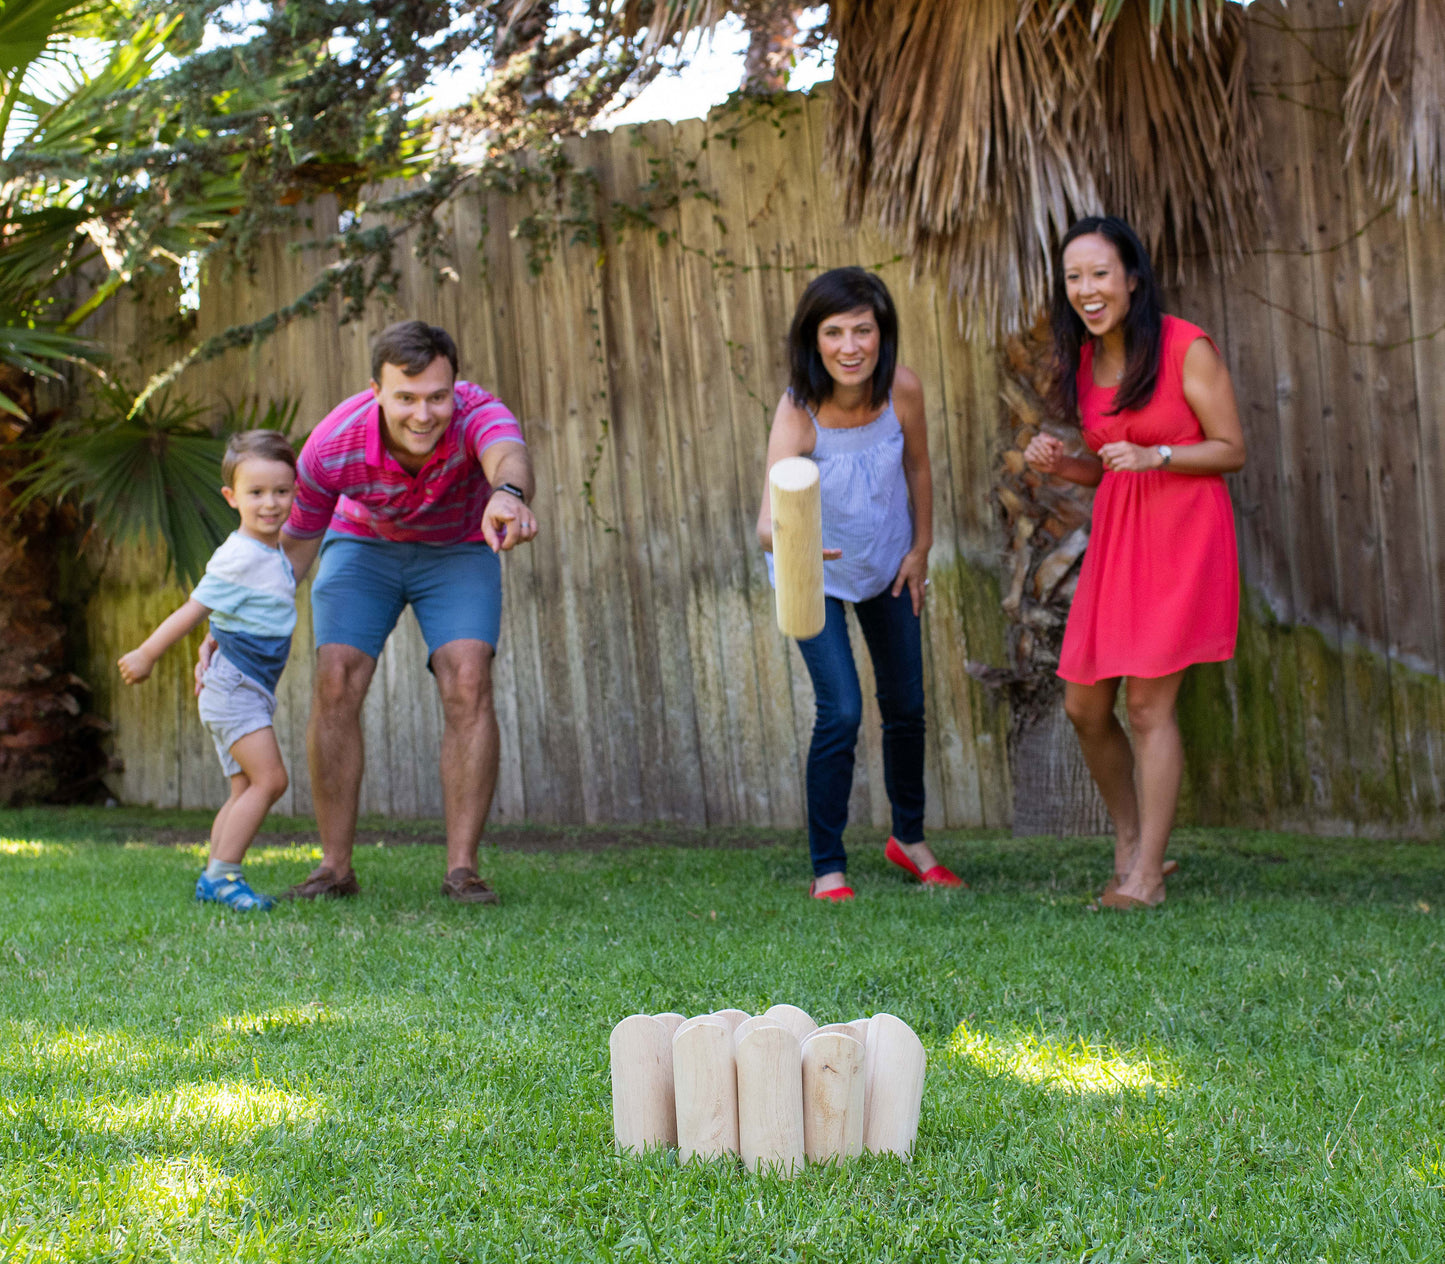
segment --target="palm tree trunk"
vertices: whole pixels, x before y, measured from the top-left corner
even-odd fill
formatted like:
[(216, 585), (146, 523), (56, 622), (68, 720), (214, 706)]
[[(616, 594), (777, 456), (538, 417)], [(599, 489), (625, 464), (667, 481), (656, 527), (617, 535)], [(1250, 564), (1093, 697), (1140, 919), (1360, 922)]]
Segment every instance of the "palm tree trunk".
[(787, 90), (789, 73), (796, 49), (798, 5), (787, 0), (750, 0), (741, 7), (741, 16), (750, 36), (741, 91), (753, 95), (779, 93)]
[[(84, 681), (67, 669), (67, 623), (60, 599), (59, 551), (73, 536), (76, 524), (70, 511), (34, 503), (19, 513), (13, 507), (16, 491), (9, 482), (25, 462), (15, 443), (24, 430), (6, 417), (0, 437), (0, 804), (43, 801), (72, 801), (105, 796), (101, 777), (108, 763), (99, 743), (108, 726), (83, 706), (89, 691)], [(0, 391), (35, 416), (34, 382), (11, 366), (0, 364)]]
[(1093, 490), (1039, 475), (1025, 464), (1021, 451), (1045, 427), (1079, 450), (1083, 445), (1080, 430), (1049, 415), (1045, 402), (1052, 366), (1052, 346), (1046, 321), (1040, 320), (1030, 332), (1010, 339), (1003, 353), (1000, 377), (1007, 414), (994, 491), (1006, 536), (1005, 557), (1009, 587), (1002, 604), (1009, 623), (1007, 665), (968, 664), (972, 675), (1003, 692), (1010, 706), (1009, 757), (1014, 794), (1013, 831), (1019, 836), (1095, 834), (1109, 830), (1108, 817), (1062, 707), (1063, 682), (1056, 676), (1061, 642), (1089, 530)]

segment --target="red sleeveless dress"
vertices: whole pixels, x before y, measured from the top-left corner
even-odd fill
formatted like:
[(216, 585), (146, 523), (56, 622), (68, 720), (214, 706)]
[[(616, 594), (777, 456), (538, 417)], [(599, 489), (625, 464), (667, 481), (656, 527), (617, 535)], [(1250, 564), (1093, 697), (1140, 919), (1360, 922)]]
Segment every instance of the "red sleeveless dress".
[[(1058, 675), (1083, 685), (1121, 676), (1163, 677), (1194, 663), (1228, 660), (1235, 651), (1239, 608), (1239, 568), (1232, 506), (1223, 478), (1162, 470), (1105, 472), (1095, 495), (1090, 536), (1063, 640)], [(1092, 341), (1083, 346), (1077, 384), (1084, 439), (1093, 451), (1121, 438), (1140, 445), (1182, 447), (1205, 440), (1204, 431), (1183, 393), (1182, 364), (1191, 343), (1207, 334), (1188, 322), (1165, 315), (1160, 363), (1154, 396), (1143, 408), (1108, 415), (1116, 389), (1094, 384)]]

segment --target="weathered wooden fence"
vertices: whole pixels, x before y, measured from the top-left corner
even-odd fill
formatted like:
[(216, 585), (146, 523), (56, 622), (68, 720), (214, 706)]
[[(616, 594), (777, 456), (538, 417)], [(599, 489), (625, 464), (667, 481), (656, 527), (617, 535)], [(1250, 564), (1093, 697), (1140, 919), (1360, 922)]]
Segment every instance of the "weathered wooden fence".
[[(415, 315), (448, 326), (463, 349), (463, 374), (494, 389), (521, 417), (538, 470), (540, 537), (505, 560), (506, 610), (496, 677), (504, 762), (493, 816), (503, 819), (799, 824), (812, 697), (799, 655), (775, 630), (764, 566), (753, 536), (768, 419), (784, 380), (783, 337), (799, 289), (817, 270), (850, 262), (878, 267), (900, 302), (903, 358), (925, 381), (936, 492), (934, 581), (925, 628), (929, 701), (928, 812), (933, 825), (1006, 824), (1010, 809), (1004, 713), (964, 672), (966, 658), (999, 659), (1002, 638), (992, 484), (1000, 416), (993, 352), (961, 340), (947, 298), (873, 234), (844, 230), (821, 158), (822, 101), (795, 98), (780, 112), (598, 134), (576, 142), (571, 156), (598, 179), (596, 208), (653, 206), (609, 224), (598, 243), (565, 246), (533, 276), (520, 198), (478, 193), (459, 196), (446, 211), (452, 280), (408, 261), (398, 293), (366, 322), (340, 327), (325, 315), (290, 327), (261, 347), (191, 370), (181, 387), (196, 398), (292, 395), (310, 424), (367, 379), (366, 336), (388, 320)], [(1372, 201), (1338, 144), (1347, 22), (1333, 3), (1261, 0), (1249, 9), (1253, 82), (1264, 117), (1272, 229), (1240, 272), (1172, 294), (1170, 308), (1215, 332), (1236, 374), (1251, 463), (1233, 482), (1248, 602), (1236, 661), (1192, 673), (1182, 703), (1191, 763), (1183, 810), (1194, 820), (1384, 830), (1433, 829), (1445, 803), (1445, 520), (1445, 227), (1434, 217), (1397, 218)], [(90, 608), (94, 668), (126, 768), (114, 787), (128, 801), (201, 807), (219, 801), (221, 778), (189, 697), (188, 665), (179, 653), (142, 689), (120, 688), (109, 664), (180, 599), (158, 583), (154, 562), (133, 554), (112, 563)], [(384, 654), (365, 714), (369, 761), (363, 808), (401, 816), (438, 815), (438, 707), (409, 614)], [(316, 258), (289, 249), (334, 224), (336, 208), (318, 202), (289, 240), (269, 241), (252, 276), (202, 285), (200, 334), (261, 314), (303, 290)], [(312, 660), (304, 599), (296, 651), (283, 683), (277, 729), (293, 775), (285, 810), (310, 809), (304, 738)], [(887, 821), (876, 719), (870, 715), (853, 807), (855, 820)], [(134, 348), (134, 314), (119, 308), (103, 337)]]

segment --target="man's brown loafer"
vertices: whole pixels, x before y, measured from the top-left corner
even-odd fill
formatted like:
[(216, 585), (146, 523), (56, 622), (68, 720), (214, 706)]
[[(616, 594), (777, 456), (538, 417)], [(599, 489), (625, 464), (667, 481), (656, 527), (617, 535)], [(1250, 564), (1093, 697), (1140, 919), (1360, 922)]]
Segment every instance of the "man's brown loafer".
[(499, 904), (499, 895), (473, 870), (459, 866), (449, 872), (441, 887), (441, 893), (454, 901), (469, 904)]
[(322, 866), (316, 869), (303, 881), (290, 887), (277, 898), (285, 900), (312, 900), (322, 897), (332, 898), (351, 897), (359, 894), (360, 887), (354, 870), (348, 870), (345, 875), (339, 877), (329, 868)]

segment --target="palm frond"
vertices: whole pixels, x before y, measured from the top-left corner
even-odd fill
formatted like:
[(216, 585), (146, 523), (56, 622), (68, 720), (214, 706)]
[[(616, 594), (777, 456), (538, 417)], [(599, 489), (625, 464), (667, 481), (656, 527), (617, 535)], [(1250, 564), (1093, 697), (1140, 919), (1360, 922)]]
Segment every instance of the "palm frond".
[(1229, 263), (1256, 229), (1261, 186), (1256, 123), (1246, 90), (1242, 19), (1237, 6), (1206, 0), (1153, 6), (1023, 0), (897, 0), (836, 0), (830, 26), (838, 40), (827, 150), (851, 222), (874, 218), (921, 267), (945, 271), (970, 331), (1005, 334), (1023, 328), (1048, 298), (1057, 236), (1079, 215), (1107, 210), (1130, 218), (1161, 261), (1178, 273), (1196, 255)]
[(1099, 183), (1105, 206), (1129, 220), (1148, 248), (1161, 275), (1183, 283), (1202, 259), (1224, 269), (1237, 263), (1259, 231), (1263, 192), (1258, 120), (1249, 96), (1243, 11), (1231, 4), (1222, 14), (1213, 38), (1206, 43), (1165, 28), (1170, 38), (1159, 42), (1139, 6), (1126, 7), (1108, 31), (1100, 53), (1099, 79), (1104, 108), (1106, 155)]
[(126, 415), (132, 395), (116, 387), (102, 393), (102, 411), (95, 417), (58, 423), (26, 445), (32, 458), (11, 480), (21, 488), (13, 504), (17, 511), (33, 500), (70, 500), (89, 512), (95, 531), (112, 542), (153, 541), (164, 545), (170, 570), (186, 585), (198, 581), (210, 556), (235, 526), (235, 516), (219, 494), (220, 464), (226, 442), (203, 423), (200, 409), (186, 400), (161, 395), (133, 418)]
[(623, 0), (622, 9), (623, 31), (633, 35), (644, 29), (649, 33), (644, 48), (654, 50), (681, 42), (695, 32), (710, 30), (727, 14), (738, 7), (719, 0)]
[(1349, 75), (1344, 98), (1346, 158), (1362, 148), (1370, 188), (1383, 202), (1394, 202), (1399, 213), (1404, 214), (1416, 189), (1433, 208), (1445, 202), (1445, 0), (1372, 0), (1349, 48)]
[(1101, 103), (1091, 76), (1095, 50), (1086, 17), (1074, 9), (1051, 16), (1043, 6), (1028, 5), (1021, 14), (1017, 0), (976, 0), (966, 5), (937, 0), (838, 0), (831, 23), (838, 39), (827, 149), (851, 221), (873, 218), (911, 254), (916, 268), (939, 267), (947, 271), (969, 327), (1018, 328), (1048, 290), (1051, 274), (1050, 242), (1078, 215), (1101, 205), (1093, 172), (1100, 164)]

